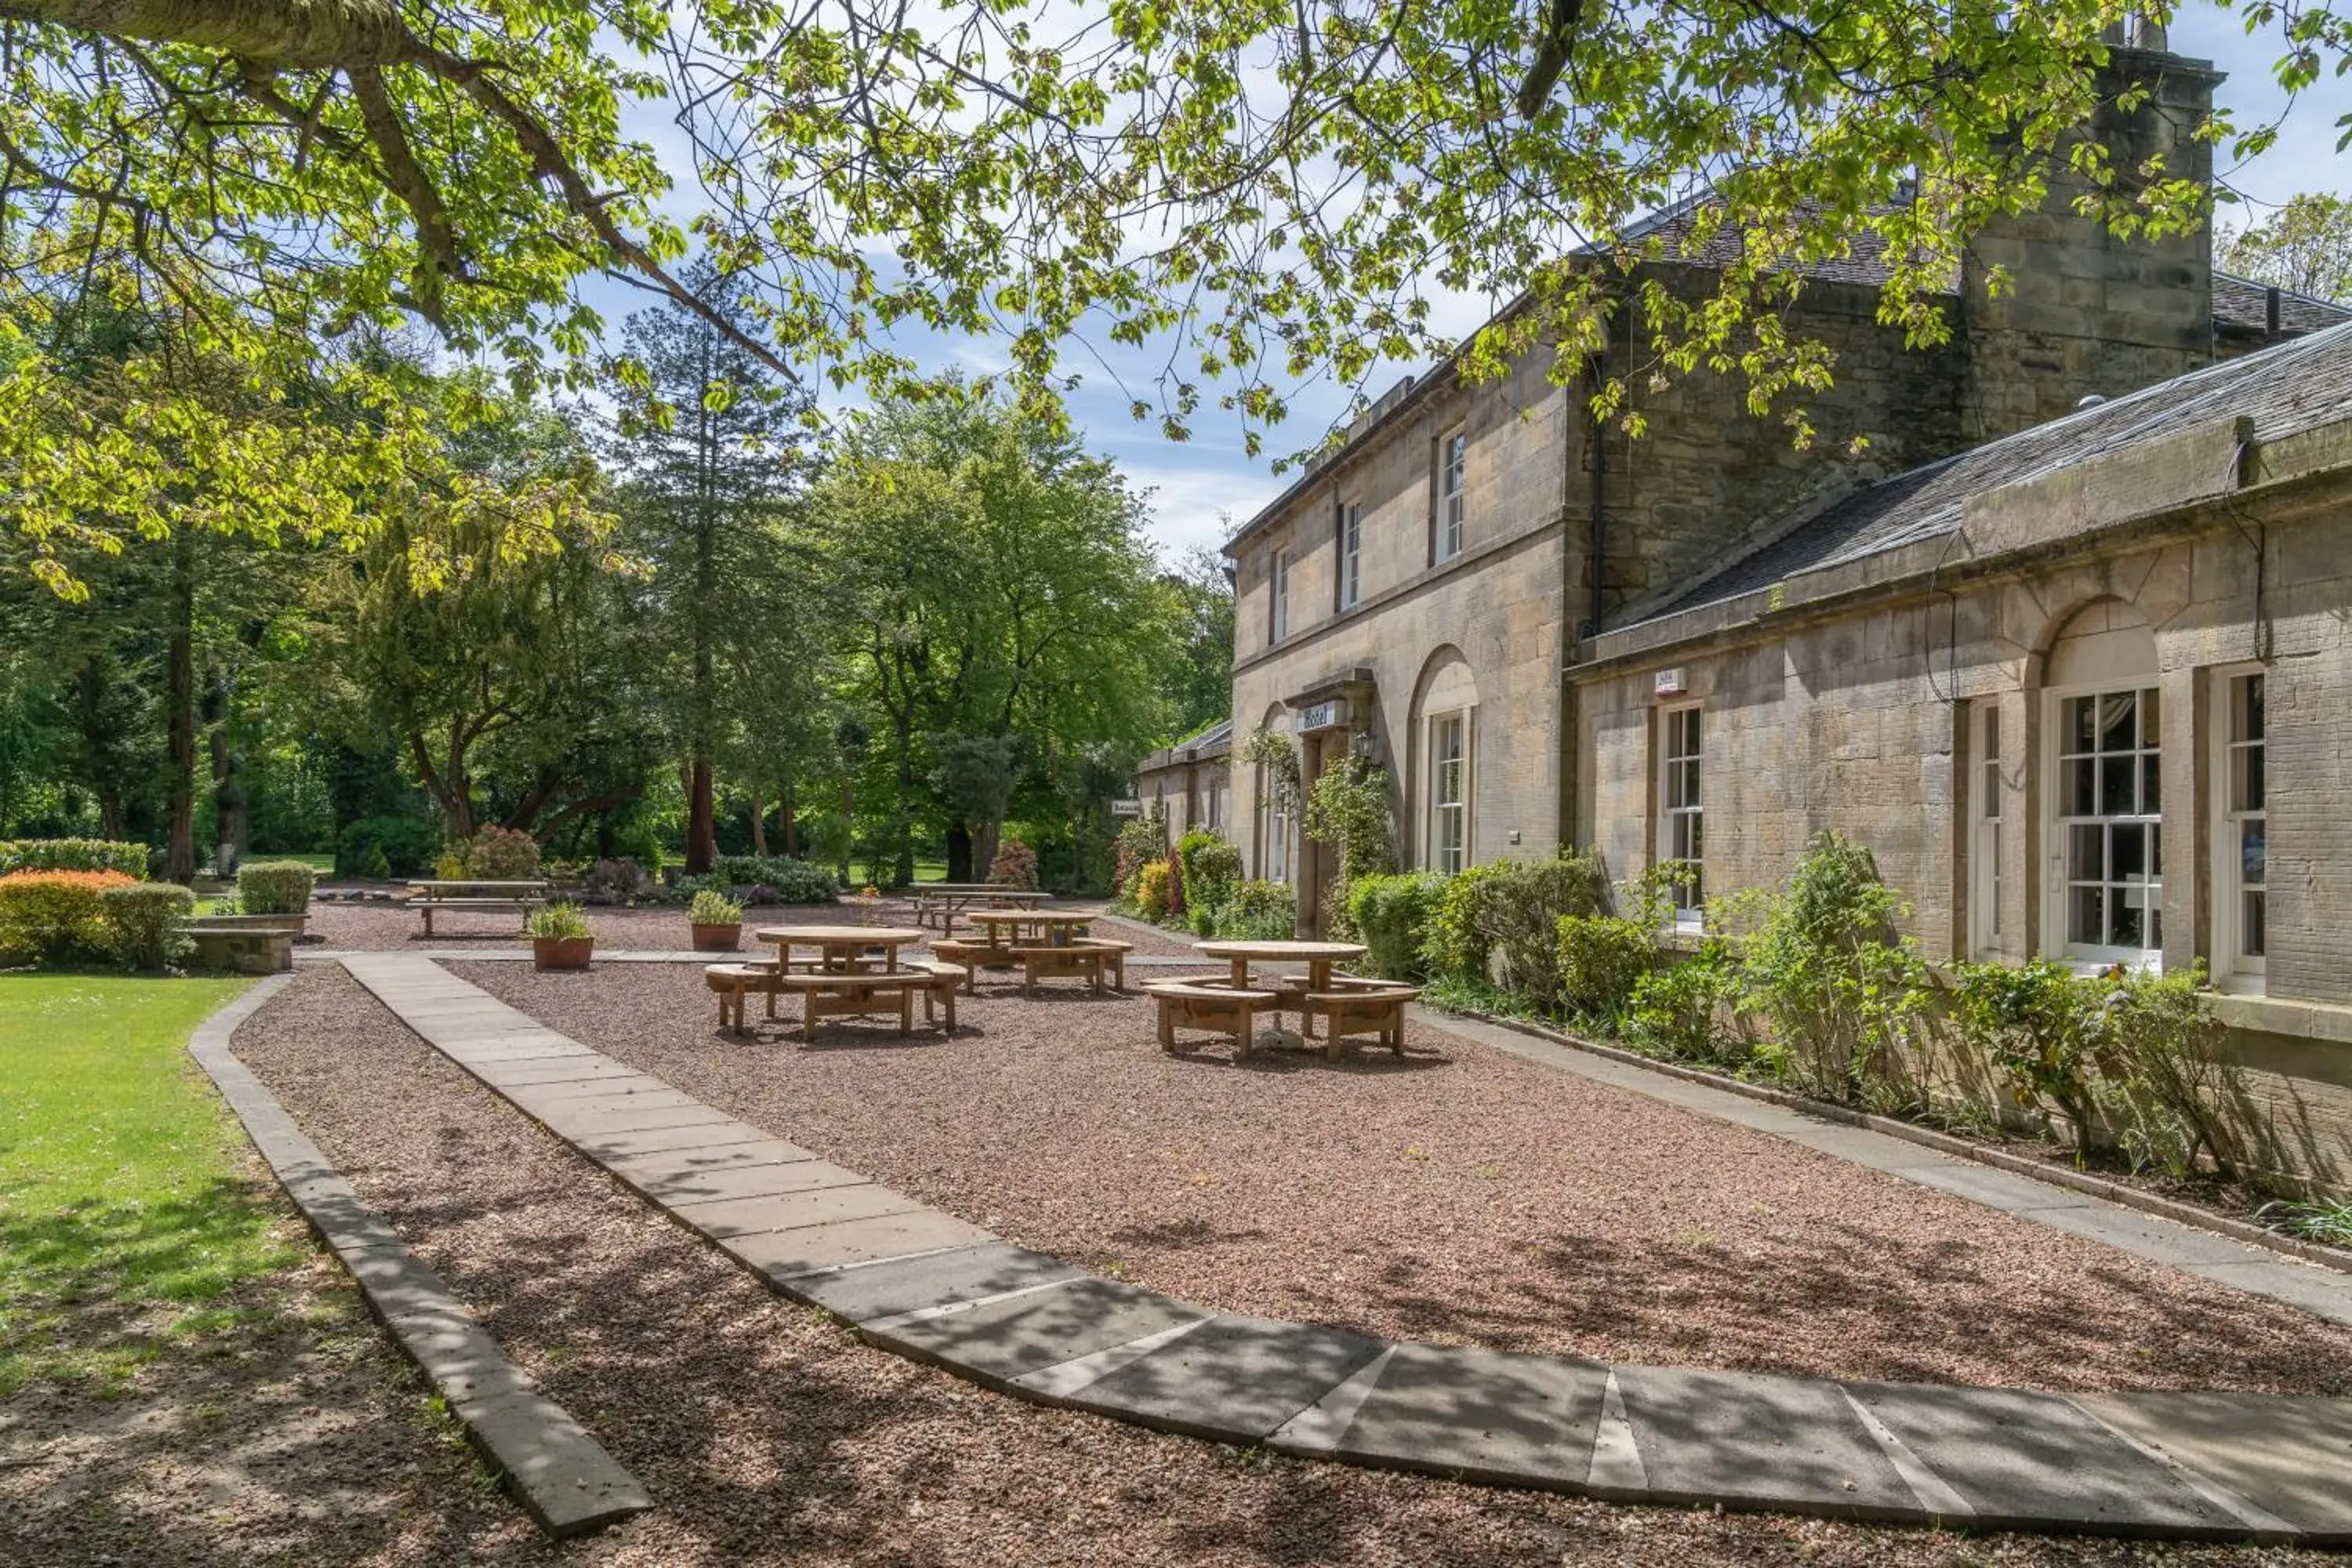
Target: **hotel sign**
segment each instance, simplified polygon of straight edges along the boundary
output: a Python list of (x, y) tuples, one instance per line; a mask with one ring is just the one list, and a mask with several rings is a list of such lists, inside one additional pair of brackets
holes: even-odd
[(1297, 712), (1296, 731), (1301, 734), (1344, 726), (1348, 720), (1348, 705), (1344, 700), (1331, 699), (1305, 707)]
[(1110, 801), (1110, 814), (1115, 818), (1140, 818), (1144, 814), (1144, 804), (1139, 798), (1120, 798)]

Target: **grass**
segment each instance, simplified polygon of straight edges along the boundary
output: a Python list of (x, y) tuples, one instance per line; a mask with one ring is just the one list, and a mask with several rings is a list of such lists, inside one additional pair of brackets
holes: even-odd
[(54, 974), (0, 976), (0, 1398), (37, 1379), (86, 1378), (118, 1384), (171, 1343), (219, 1330), (238, 1318), (237, 1286), (289, 1266), (297, 1254), (271, 1234), (270, 1214), (231, 1162), (235, 1127), (183, 1048), (194, 1026), (251, 982)]
[(2256, 1212), (2255, 1218), (2274, 1232), (2300, 1239), (2341, 1247), (2352, 1247), (2352, 1203), (2328, 1198), (2309, 1201), (2278, 1200), (2266, 1203)]

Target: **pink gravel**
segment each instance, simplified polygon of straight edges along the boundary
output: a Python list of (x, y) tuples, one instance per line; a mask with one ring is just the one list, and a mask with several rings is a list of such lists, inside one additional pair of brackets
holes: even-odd
[(1402, 1061), (1379, 1051), (1334, 1067), (1317, 1056), (1265, 1052), (1237, 1068), (1216, 1046), (1187, 1058), (1158, 1051), (1148, 1001), (1061, 991), (1033, 1002), (985, 982), (954, 1039), (861, 1023), (821, 1032), (817, 1045), (724, 1036), (698, 972), (688, 965), (619, 966), (564, 976), (507, 964), (456, 964), (455, 970), (529, 1015), (769, 1131), (1027, 1246), (1222, 1309), (1320, 1322), (1391, 1337), (1569, 1353), (1623, 1362), (1856, 1378), (2092, 1390), (2204, 1388), (2331, 1395), (2352, 1392), (2352, 1332), (2303, 1312), (1790, 1144), (1415, 1026)]
[[(735, 1564), (916, 1564), (1420, 1565), (1456, 1568), (1498, 1563), (1916, 1565), (2179, 1563), (2185, 1568), (2319, 1563), (2316, 1554), (2005, 1536), (1967, 1538), (1789, 1519), (1626, 1508), (1242, 1453), (997, 1396), (862, 1344), (814, 1313), (787, 1306), (720, 1254), (664, 1220), (417, 1040), (338, 970), (308, 973), (239, 1032), (235, 1047), (356, 1184), (545, 1387), (653, 1489), (657, 1510), (558, 1553), (507, 1533), (430, 1543), (383, 1533), (356, 1542), (331, 1519), (289, 1535), (267, 1561), (446, 1563), (556, 1560), (641, 1568)], [(155, 1523), (149, 1546), (117, 1562), (247, 1563), (233, 1507)], [(797, 1059), (891, 1058), (912, 1078), (935, 1078), (948, 1051), (973, 1054), (1008, 1034), (992, 1002), (975, 1010), (992, 1028), (940, 1050), (848, 1047)], [(75, 1545), (74, 1520), (46, 1514), (32, 1563), (98, 1562)], [(1233, 1074), (1203, 1066), (1174, 1070), (1248, 1079), (1259, 1091), (1293, 1091), (1306, 1073)], [(773, 1072), (794, 1068), (765, 1047), (744, 1053)], [(20, 1528), (0, 1507), (0, 1548)], [(974, 1120), (948, 1104), (936, 1128)], [(1140, 1150), (1122, 1181), (1156, 1163)], [(1044, 1057), (1053, 1048), (1035, 1037), (1015, 1049)], [(1072, 1109), (1105, 1117), (1091, 1093)], [(1111, 1022), (1112, 1006), (1076, 1005)]]

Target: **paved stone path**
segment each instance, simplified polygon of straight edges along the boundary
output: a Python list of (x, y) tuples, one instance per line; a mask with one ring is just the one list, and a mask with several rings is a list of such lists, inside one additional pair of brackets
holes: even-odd
[(189, 1052), (207, 1072), (289, 1194), (355, 1279), (370, 1308), (440, 1393), (454, 1415), (498, 1470), (503, 1485), (549, 1534), (564, 1537), (597, 1529), (652, 1508), (647, 1491), (560, 1406), (545, 1397), (480, 1328), (446, 1286), (363, 1202), (268, 1090), (229, 1050), (234, 1030), (292, 978), (281, 974), (261, 981), (205, 1021), (190, 1040)]
[(417, 954), (351, 954), (348, 970), (436, 1047), (614, 1175), (793, 1298), (841, 1317), (870, 1342), (1015, 1394), (1234, 1445), (1646, 1503), (1703, 1504), (1942, 1525), (2240, 1540), (2352, 1542), (2352, 1402), (2229, 1394), (2057, 1395), (2020, 1390), (1864, 1384), (1601, 1363), (1566, 1358), (1388, 1342), (1340, 1331), (1218, 1312), (1086, 1272), (1018, 1247), (731, 1117), (543, 1026)]

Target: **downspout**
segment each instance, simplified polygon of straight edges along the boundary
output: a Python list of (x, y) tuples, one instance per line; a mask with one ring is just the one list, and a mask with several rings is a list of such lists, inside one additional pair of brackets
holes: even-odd
[[(1601, 416), (1588, 405), (1588, 428), (1591, 448), (1589, 572), (1590, 584), (1589, 635), (1597, 637), (1601, 628), (1605, 606), (1604, 574), (1607, 543), (1605, 501), (1605, 425)], [(1598, 397), (1606, 379), (1605, 349), (1588, 357), (1587, 373), (1589, 397)]]

